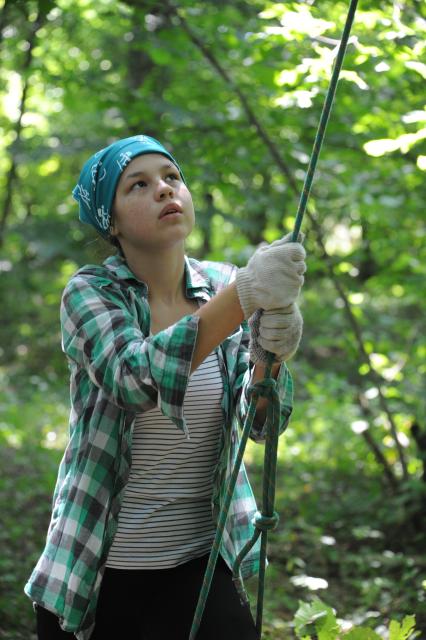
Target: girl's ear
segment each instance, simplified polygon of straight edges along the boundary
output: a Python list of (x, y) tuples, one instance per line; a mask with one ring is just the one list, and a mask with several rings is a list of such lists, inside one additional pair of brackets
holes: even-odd
[(118, 229), (116, 223), (114, 219), (114, 216), (112, 216), (109, 229), (109, 235), (115, 237), (118, 235)]

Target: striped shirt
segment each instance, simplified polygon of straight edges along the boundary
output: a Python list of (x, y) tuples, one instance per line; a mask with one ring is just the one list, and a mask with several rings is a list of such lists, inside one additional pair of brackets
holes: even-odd
[[(60, 465), (53, 497), (53, 509), (44, 549), (25, 587), (25, 592), (33, 601), (57, 615), (63, 631), (74, 632), (79, 640), (88, 640), (93, 630), (98, 599), (109, 551), (117, 528), (119, 514), (131, 466), (131, 444), (135, 415), (157, 406), (181, 432), (188, 434), (184, 402), (198, 330), (199, 315), (186, 315), (168, 328), (150, 337), (150, 313), (147, 285), (134, 275), (121, 255), (109, 257), (102, 265), (87, 265), (74, 274), (66, 286), (61, 303), (62, 346), (70, 367), (70, 410), (69, 440)], [(224, 390), (222, 402), (223, 422), (219, 459), (213, 477), (212, 508), (216, 520), (225, 497), (226, 486), (232, 470), (239, 443), (239, 427), (248, 411), (247, 391), (252, 372), (249, 361), (249, 328), (245, 322), (220, 344), (217, 351)], [(254, 529), (252, 518), (257, 508), (244, 466), (240, 466), (219, 553), (231, 568), (242, 547), (251, 539)], [(187, 298), (203, 304), (234, 280), (237, 268), (227, 263), (203, 262), (185, 258), (185, 292)], [(279, 428), (283, 433), (292, 410), (292, 379), (284, 363), (276, 380), (280, 403)], [(258, 573), (260, 545), (256, 543), (241, 565), (241, 576), (245, 578)], [(254, 424), (249, 436), (256, 441), (264, 441), (265, 426)]]
[(156, 408), (136, 416), (132, 442), (132, 465), (119, 516), (118, 527), (107, 561), (107, 566), (120, 569), (155, 569), (170, 568), (208, 553), (213, 541), (215, 529), (212, 517), (211, 502), (213, 475), (218, 459), (223, 417), (221, 405), (223, 389), (217, 354), (213, 351), (191, 375), (185, 396), (184, 409), (190, 435), (189, 440)]

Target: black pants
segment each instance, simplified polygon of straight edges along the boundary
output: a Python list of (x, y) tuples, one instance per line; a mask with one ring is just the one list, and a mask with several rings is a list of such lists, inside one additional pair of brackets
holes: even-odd
[[(204, 557), (183, 564), (173, 569), (155, 570), (124, 570), (107, 568), (102, 582), (96, 615), (96, 626), (90, 640), (122, 639), (131, 640), (188, 640), (193, 617), (208, 558)], [(197, 640), (257, 640), (257, 634), (249, 608), (241, 603), (232, 580), (232, 574), (223, 560), (219, 557)], [(55, 615), (41, 607), (37, 607), (37, 631), (39, 640), (71, 640), (74, 634), (62, 631)]]

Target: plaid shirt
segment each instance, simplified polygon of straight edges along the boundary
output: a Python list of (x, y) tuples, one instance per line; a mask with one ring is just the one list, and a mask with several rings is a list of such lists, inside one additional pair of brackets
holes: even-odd
[[(65, 631), (74, 632), (79, 640), (88, 640), (93, 630), (96, 606), (107, 557), (117, 526), (119, 512), (131, 464), (132, 427), (136, 413), (146, 411), (157, 406), (188, 436), (183, 407), (197, 333), (199, 316), (189, 315), (151, 337), (147, 286), (134, 276), (121, 256), (112, 256), (101, 266), (88, 265), (79, 270), (71, 279), (64, 292), (61, 308), (62, 343), (71, 372), (71, 405), (69, 442), (60, 465), (53, 500), (53, 510), (45, 548), (25, 588), (26, 594), (36, 603), (55, 613)], [(214, 475), (212, 501), (213, 513), (217, 516), (239, 443), (238, 420), (243, 420), (248, 407), (245, 392), (251, 377), (248, 349), (249, 330), (244, 322), (217, 349), (224, 388), (223, 401), (223, 431), (220, 456)], [(230, 509), (220, 552), (229, 566), (253, 532), (252, 518), (257, 506), (242, 464)], [(236, 267), (229, 264), (197, 261), (185, 258), (186, 296), (203, 304), (235, 278)], [(277, 380), (281, 404), (280, 431), (284, 430), (291, 412), (292, 384), (286, 367), (282, 367)], [(258, 543), (242, 564), (243, 578), (255, 574), (259, 566), (259, 547)], [(250, 436), (259, 441), (264, 439), (263, 427), (255, 425)]]

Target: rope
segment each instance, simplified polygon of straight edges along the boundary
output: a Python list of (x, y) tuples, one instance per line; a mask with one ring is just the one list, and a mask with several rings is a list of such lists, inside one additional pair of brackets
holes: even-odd
[[(278, 440), (278, 431), (280, 404), (276, 387), (276, 381), (270, 376), (273, 357), (266, 367), (264, 380), (250, 386), (248, 390), (249, 406), (231, 476), (228, 483), (222, 507), (219, 515), (217, 527), (198, 602), (190, 634), (189, 640), (194, 640), (199, 628), (210, 588), (216, 562), (218, 557), (229, 508), (246, 446), (248, 438), (254, 422), (257, 402), (260, 397), (265, 397), (269, 400), (265, 425), (267, 432), (265, 447), (265, 472), (268, 458), (268, 472), (264, 474), (264, 481), (263, 494), (266, 499), (266, 507), (256, 519), (261, 528), (264, 523), (263, 518), (269, 519), (277, 516), (273, 510), (275, 490), (275, 476)], [(244, 556), (255, 543), (260, 534), (264, 537), (265, 541), (263, 554), (261, 546), (261, 559), (260, 566), (262, 572), (262, 555), (264, 555), (266, 566), (266, 545), (267, 525), (264, 532), (258, 527), (255, 531), (254, 536), (244, 548), (237, 558), (233, 568), (234, 578), (237, 588), (244, 602), (249, 602), (239, 572), (239, 566)], [(287, 410), (289, 418), (292, 409), (290, 405)], [(287, 366), (283, 363), (287, 376), (289, 376)], [(263, 586), (261, 596), (263, 602)], [(259, 577), (259, 586), (261, 582)]]
[[(249, 435), (254, 423), (257, 402), (260, 397), (269, 399), (265, 426), (266, 434), (263, 479), (262, 511), (255, 514), (252, 522), (255, 529), (252, 537), (239, 553), (234, 563), (233, 570), (234, 581), (243, 602), (248, 603), (248, 598), (243, 584), (240, 568), (243, 560), (261, 536), (260, 563), (258, 586), (256, 620), (256, 627), (259, 639), (261, 639), (265, 580), (267, 540), (268, 532), (278, 525), (278, 515), (274, 510), (280, 404), (275, 380), (271, 376), (271, 370), (274, 359), (273, 354), (269, 354), (264, 380), (248, 387), (249, 407), (243, 428), (240, 443), (219, 516), (216, 532), (204, 577), (190, 633), (189, 640), (195, 640), (201, 621), (211, 584), (219, 552), (230, 504)], [(297, 241), (315, 173), (316, 168), (335, 94), (357, 6), (359, 0), (351, 0), (343, 32), (315, 138), (313, 147), (297, 211), (292, 240)], [(284, 362), (282, 363), (286, 376), (290, 375)], [(289, 406), (288, 417), (292, 411)]]
[(335, 62), (329, 86), (321, 114), (312, 152), (300, 198), (292, 239), (293, 241), (297, 241), (310, 192), (314, 176), (319, 155), (321, 150), (329, 117), (335, 96), (337, 85), (343, 62), (358, 2), (358, 0), (351, 0), (341, 40)]

